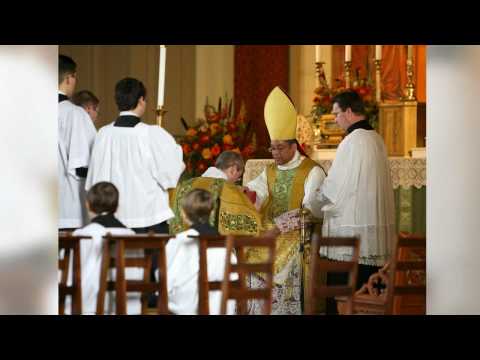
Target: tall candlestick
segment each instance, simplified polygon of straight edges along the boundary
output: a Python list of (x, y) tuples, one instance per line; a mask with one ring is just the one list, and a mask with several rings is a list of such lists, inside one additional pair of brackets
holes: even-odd
[(352, 45), (346, 45), (345, 48), (345, 62), (351, 62), (351, 57)]
[(320, 45), (315, 45), (315, 62), (318, 63), (321, 61), (321, 50)]
[(165, 78), (166, 56), (166, 49), (165, 45), (160, 45), (160, 56), (159, 73), (158, 104), (158, 108), (162, 108), (164, 104), (165, 90)]
[(407, 48), (407, 58), (411, 60), (413, 59), (413, 45), (408, 45)]
[(345, 86), (347, 89), (350, 88), (351, 71), (351, 67), (352, 63), (351, 61), (347, 61), (344, 63), (345, 77)]
[(375, 60), (381, 60), (382, 58), (382, 45), (376, 45), (375, 48)]
[(375, 90), (376, 92), (376, 99), (377, 103), (380, 103), (381, 101), (381, 61), (380, 59), (376, 59), (375, 61), (376, 73), (376, 78), (375, 76), (376, 84)]

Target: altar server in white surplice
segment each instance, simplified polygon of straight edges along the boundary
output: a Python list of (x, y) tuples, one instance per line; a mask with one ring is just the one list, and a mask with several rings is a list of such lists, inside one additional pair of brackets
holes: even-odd
[(115, 98), (120, 114), (118, 119), (100, 129), (96, 138), (86, 184), (87, 189), (101, 181), (107, 181), (115, 184), (121, 195), (117, 215), (120, 221), (138, 233), (145, 233), (152, 230), (158, 233), (168, 233), (167, 220), (175, 216), (169, 206), (169, 198), (168, 189), (176, 187), (179, 178), (184, 169), (182, 149), (168, 132), (156, 125), (148, 125), (142, 122), (140, 118), (145, 113), (146, 103), (146, 89), (141, 81), (131, 78), (125, 78), (117, 83), (115, 90)]
[(76, 64), (70, 57), (59, 55), (59, 97), (58, 120), (58, 157), (59, 191), (59, 218), (58, 229), (69, 230), (81, 227), (89, 221), (85, 207), (85, 179), (87, 175), (91, 152), (95, 138), (96, 130), (87, 112), (82, 108), (73, 104), (69, 99), (73, 94), (76, 84)]
[[(170, 311), (178, 315), (194, 315), (198, 313), (199, 284), (199, 247), (198, 240), (188, 236), (209, 235), (219, 235), (218, 230), (209, 225), (209, 218), (213, 208), (213, 200), (210, 192), (202, 189), (194, 189), (183, 198), (181, 203), (183, 221), (189, 225), (189, 229), (179, 234), (168, 242), (166, 247), (167, 267), (168, 305)], [(212, 248), (207, 250), (207, 272), (209, 281), (223, 281), (226, 255), (226, 248)], [(212, 316), (220, 313), (222, 291), (209, 291), (209, 309)], [(227, 304), (227, 314), (235, 314), (235, 300), (229, 300)], [(238, 280), (238, 275), (232, 274), (231, 280)], [(236, 256), (232, 254), (232, 262), (236, 263)]]
[[(366, 118), (364, 105), (359, 95), (351, 90), (336, 96), (333, 100), (333, 112), (336, 116), (336, 122), (348, 133), (338, 148), (328, 175), (317, 194), (317, 198), (324, 212), (323, 236), (339, 237), (358, 236), (360, 240), (360, 252), (357, 288), (368, 281), (369, 276), (376, 272), (389, 260), (392, 253), (396, 236), (394, 198), (387, 152), (382, 138), (370, 125)], [(322, 247), (321, 254), (338, 261), (350, 261), (352, 253), (347, 248), (335, 248), (328, 251)], [(329, 274), (326, 282), (332, 285), (346, 283), (343, 274)], [(336, 313), (335, 302), (327, 301), (327, 313)]]
[[(100, 182), (91, 188), (87, 194), (87, 208), (92, 221), (89, 225), (77, 230), (72, 234), (75, 236), (90, 236), (91, 239), (81, 240), (80, 246), (81, 260), (82, 314), (88, 315), (92, 315), (96, 313), (97, 301), (103, 249), (103, 237), (108, 233), (115, 235), (132, 235), (136, 234), (132, 230), (125, 227), (114, 215), (117, 208), (120, 196), (117, 189), (113, 184), (105, 182)], [(140, 293), (127, 293), (127, 314), (141, 314), (141, 302)], [(105, 299), (104, 310), (104, 314), (111, 314), (115, 313), (115, 300), (113, 292), (107, 292)], [(143, 280), (143, 270), (139, 268), (126, 268), (126, 278), (129, 280)], [(126, 256), (131, 257), (142, 256), (144, 251), (127, 249)], [(113, 268), (108, 275), (108, 280), (115, 280), (115, 271)], [(112, 256), (115, 249), (112, 248)], [(72, 260), (69, 265), (72, 267)], [(66, 306), (67, 310), (71, 306)], [(71, 277), (72, 271), (69, 272)]]

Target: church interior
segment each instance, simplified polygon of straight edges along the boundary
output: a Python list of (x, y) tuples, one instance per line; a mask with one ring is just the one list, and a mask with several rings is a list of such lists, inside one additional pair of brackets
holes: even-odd
[[(474, 136), (479, 125), (472, 124), (473, 104), (480, 88), (475, 66), (480, 57), (480, 47), (427, 46), (417, 45), (69, 45), (49, 46), (45, 53), (31, 52), (57, 73), (59, 53), (73, 59), (77, 66), (75, 91), (88, 90), (97, 98), (94, 126), (97, 134), (116, 123), (119, 113), (116, 87), (122, 78), (140, 79), (146, 89), (145, 108), (140, 123), (164, 129), (179, 147), (185, 167), (173, 189), (168, 189), (169, 205), (185, 231), (187, 223), (183, 207), (192, 187), (211, 193), (216, 202), (209, 221), (218, 227), (218, 235), (193, 235), (198, 242), (195, 258), (197, 263), (195, 314), (290, 315), (330, 315), (332, 298), (335, 313), (342, 315), (390, 315), (479, 314), (477, 291), (466, 275), (476, 276), (478, 268), (472, 254), (476, 204), (473, 157), (479, 145)], [(264, 175), (268, 194), (278, 191), (283, 172), (276, 155), (282, 151), (276, 141), (295, 140), (298, 153), (324, 172), (322, 179), (329, 179), (330, 169), (337, 173), (340, 152), (355, 132), (340, 126), (333, 99), (346, 91), (353, 91), (364, 105), (365, 125), (383, 141), (393, 202), (394, 242), (387, 262), (375, 263), (376, 269), (360, 285), (361, 236), (325, 235), (326, 219), (319, 219), (300, 197), (294, 207), (291, 199), (282, 216), (265, 220), (273, 199), (258, 205), (263, 195), (255, 183)], [(179, 234), (138, 233), (134, 235), (103, 234), (95, 294), (96, 314), (130, 314), (131, 293), (140, 294), (136, 300), (141, 315), (174, 314), (167, 282), (176, 281), (169, 273), (168, 243)], [(57, 229), (56, 224), (51, 232), (57, 238), (48, 259), (55, 253), (55, 281), (49, 283), (50, 311), (62, 314), (81, 314), (84, 297), (81, 245), (89, 237)], [(232, 182), (207, 181), (202, 175), (216, 165), (223, 152), (238, 153), (243, 161), (242, 174)], [(223, 277), (212, 280), (208, 260), (219, 249), (235, 256), (235, 260), (222, 258)], [(322, 247), (351, 248), (351, 259), (341, 262), (320, 256)], [(269, 124), (270, 115), (295, 123), (294, 135), (275, 138), (274, 131), (286, 133), (286, 125), (276, 129)], [(329, 272), (340, 272), (348, 274), (346, 284), (331, 286)], [(299, 185), (294, 179), (288, 194), (302, 191), (311, 177), (307, 169)], [(143, 269), (142, 276), (130, 280), (131, 268)], [(142, 249), (145, 257), (129, 258), (126, 253)], [(451, 95), (454, 86), (469, 89), (464, 95)], [(463, 262), (468, 267), (451, 275), (449, 270)], [(218, 293), (218, 312), (212, 310), (212, 294)], [(283, 111), (268, 113), (269, 101)], [(449, 279), (449, 286), (438, 283), (441, 277)], [(56, 193), (55, 186), (49, 183), (48, 194)], [(297, 223), (286, 216), (295, 211)], [(271, 100), (277, 87), (281, 95)], [(272, 226), (282, 231), (272, 236)], [(233, 299), (237, 303), (234, 311), (230, 311)]]

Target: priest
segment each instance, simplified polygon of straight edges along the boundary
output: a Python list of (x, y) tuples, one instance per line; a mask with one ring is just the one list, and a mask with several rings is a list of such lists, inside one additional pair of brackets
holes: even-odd
[[(346, 91), (333, 98), (333, 113), (339, 126), (346, 130), (347, 135), (338, 148), (335, 159), (323, 184), (317, 192), (316, 198), (324, 213), (323, 236), (346, 237), (356, 236), (360, 238), (360, 251), (357, 288), (368, 282), (368, 278), (382, 267), (389, 259), (392, 253), (396, 236), (395, 223), (394, 197), (387, 152), (382, 137), (371, 127), (365, 114), (365, 107), (359, 95), (353, 91)], [(321, 248), (321, 254), (335, 261), (350, 261), (352, 256), (350, 248)], [(345, 274), (329, 274), (326, 281), (330, 285), (340, 285), (348, 283)], [(337, 309), (334, 299), (327, 299), (327, 314), (337, 314)]]

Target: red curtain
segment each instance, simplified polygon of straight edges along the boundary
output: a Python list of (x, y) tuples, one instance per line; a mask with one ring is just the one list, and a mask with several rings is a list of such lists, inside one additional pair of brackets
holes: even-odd
[(288, 92), (289, 78), (289, 45), (283, 45), (267, 46), (263, 45), (243, 45), (239, 46), (235, 46), (234, 98), (236, 111), (238, 112), (243, 101), (246, 107), (246, 118), (250, 121), (252, 121), (250, 134), (255, 133), (258, 148), (257, 157), (270, 157), (266, 150), (270, 144), (268, 132), (264, 120), (264, 105), (267, 97), (270, 92), (275, 86), (279, 86), (283, 89)]

